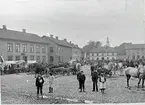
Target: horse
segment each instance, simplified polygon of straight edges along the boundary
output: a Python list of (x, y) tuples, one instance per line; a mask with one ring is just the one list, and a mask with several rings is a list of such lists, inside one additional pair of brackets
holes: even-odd
[(127, 88), (129, 88), (130, 90), (129, 81), (131, 77), (131, 76), (139, 79), (138, 83), (138, 87), (137, 85), (138, 89), (141, 81), (142, 79), (142, 88), (144, 88), (145, 72), (145, 66), (141, 65), (137, 68), (131, 67), (129, 67), (125, 68), (125, 74), (127, 78)]

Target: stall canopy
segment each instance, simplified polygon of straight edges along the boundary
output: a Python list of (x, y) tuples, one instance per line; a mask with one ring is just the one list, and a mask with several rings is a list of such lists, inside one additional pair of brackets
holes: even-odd
[(27, 64), (31, 64), (36, 63), (38, 62), (34, 60), (32, 61), (27, 61)]
[(26, 62), (24, 60), (20, 60), (15, 62), (18, 64), (21, 64)]
[(16, 64), (16, 61), (5, 61), (5, 65)]

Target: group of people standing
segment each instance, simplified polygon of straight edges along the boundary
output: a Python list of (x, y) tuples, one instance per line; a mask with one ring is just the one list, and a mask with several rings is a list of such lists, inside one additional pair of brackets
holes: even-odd
[[(93, 90), (91, 91), (96, 92), (94, 91), (98, 92), (100, 88), (101, 91), (104, 95), (104, 91), (106, 88), (106, 77), (104, 73), (101, 73), (101, 75), (99, 75), (96, 69), (91, 73), (91, 77), (93, 84)], [(83, 71), (80, 71), (77, 75), (77, 79), (79, 82), (79, 86), (80, 92), (85, 92), (85, 83), (86, 77)], [(99, 89), (98, 90), (98, 86), (98, 82), (99, 80)]]
[[(91, 91), (96, 92), (94, 91), (98, 92), (99, 91), (98, 86), (98, 79), (99, 81), (100, 87), (99, 87), (102, 93), (104, 93), (104, 91), (106, 88), (106, 78), (104, 73), (100, 73), (102, 74), (100, 76), (95, 68), (94, 70), (91, 74), (93, 85), (93, 90)], [(43, 86), (44, 82), (45, 82), (43, 77), (41, 73), (42, 72), (36, 72), (35, 79), (36, 77), (36, 81), (35, 83), (37, 91), (37, 99), (39, 99), (39, 96), (40, 94), (42, 99), (43, 97)], [(79, 71), (77, 75), (77, 79), (79, 82), (79, 86), (80, 92), (85, 92), (85, 83), (86, 77), (83, 71), (81, 71), (81, 64), (77, 63), (76, 66), (76, 67), (78, 70)], [(57, 77), (54, 77), (52, 73), (49, 73), (48, 79), (49, 85), (48, 91), (49, 93), (53, 93), (53, 89), (54, 79)], [(38, 71), (40, 70), (35, 70)]]

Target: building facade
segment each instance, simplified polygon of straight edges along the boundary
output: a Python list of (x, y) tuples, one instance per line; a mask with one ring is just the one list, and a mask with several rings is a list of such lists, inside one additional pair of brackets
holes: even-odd
[(82, 50), (76, 45), (72, 44), (72, 60), (81, 61), (82, 59)]
[(142, 59), (143, 58), (144, 60), (145, 56), (145, 44), (129, 44), (131, 45), (126, 45), (125, 47), (126, 55), (126, 59)]
[(85, 53), (85, 57), (87, 57), (87, 59), (92, 60), (113, 60), (114, 58), (114, 61), (117, 57), (117, 52), (115, 52), (113, 48), (109, 47), (109, 48), (100, 47), (98, 48), (94, 48), (90, 50), (86, 55)]
[(29, 33), (28, 34), (24, 28), (20, 33), (20, 31), (8, 30), (6, 26), (4, 24), (2, 29), (0, 29), (0, 54), (4, 57), (5, 61), (11, 61), (24, 60), (26, 61), (31, 60), (29, 61), (35, 60), (39, 62), (48, 62), (48, 53), (49, 43), (42, 40), (42, 38), (35, 34)]
[(72, 46), (69, 45), (66, 39), (62, 40), (59, 40), (58, 37), (54, 37), (53, 35), (50, 35), (50, 37), (47, 36), (43, 36), (43, 40), (48, 41), (50, 42), (49, 51), (49, 63), (52, 64), (57, 64), (61, 62), (69, 62), (72, 58)]

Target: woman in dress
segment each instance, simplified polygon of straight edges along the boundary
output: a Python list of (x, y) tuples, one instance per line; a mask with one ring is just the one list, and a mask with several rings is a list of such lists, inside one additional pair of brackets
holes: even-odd
[(106, 90), (106, 78), (104, 73), (101, 73), (100, 78), (99, 76), (100, 87), (99, 87), (102, 93), (103, 95), (104, 93), (105, 88)]
[(53, 83), (55, 78), (52, 73), (50, 73), (49, 80), (49, 93), (53, 93)]

